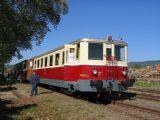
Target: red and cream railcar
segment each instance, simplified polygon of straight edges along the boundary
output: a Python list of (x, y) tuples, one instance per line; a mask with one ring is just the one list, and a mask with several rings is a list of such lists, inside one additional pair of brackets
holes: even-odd
[(129, 85), (128, 77), (127, 54), (127, 43), (121, 40), (117, 41), (109, 39), (98, 39), (85, 38), (78, 40), (60, 47), (48, 52), (35, 57), (33, 63), (33, 70), (37, 73), (40, 78), (40, 83), (51, 85), (68, 89), (70, 91), (92, 92), (96, 92), (100, 91), (101, 92), (108, 91), (112, 88), (112, 91), (121, 91), (126, 89)]

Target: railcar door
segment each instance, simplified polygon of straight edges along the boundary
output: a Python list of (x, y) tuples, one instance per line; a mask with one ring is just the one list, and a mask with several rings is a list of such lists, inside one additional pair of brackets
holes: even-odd
[(116, 77), (118, 73), (118, 71), (117, 66), (118, 62), (114, 55), (114, 50), (115, 52), (114, 46), (111, 44), (107, 44), (106, 47), (106, 66), (107, 64), (106, 69), (106, 78), (110, 80), (112, 80), (116, 79)]
[(74, 62), (76, 58), (76, 51), (75, 53), (76, 46), (74, 45), (65, 45), (66, 58), (65, 56), (66, 60), (66, 63), (73, 64), (74, 64)]
[(34, 68), (33, 63), (34, 62), (33, 59), (29, 59), (31, 60), (28, 60), (28, 64), (27, 73), (27, 79), (30, 75), (31, 77), (31, 75), (33, 71), (33, 66)]

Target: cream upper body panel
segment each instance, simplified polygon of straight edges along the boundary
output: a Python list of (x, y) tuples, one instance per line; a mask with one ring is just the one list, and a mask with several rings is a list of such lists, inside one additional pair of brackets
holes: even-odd
[[(97, 39), (84, 38), (77, 41), (71, 42), (73, 43), (66, 44), (63, 46), (48, 52), (40, 55), (36, 57), (34, 57), (34, 69), (50, 68), (55, 67), (60, 67), (66, 65), (110, 65), (123, 66), (127, 66), (128, 48), (126, 47), (128, 47), (127, 43), (126, 43), (122, 41), (108, 41), (105, 39), (101, 39), (97, 40)], [(90, 59), (89, 52), (93, 52), (90, 49), (89, 45), (93, 43), (98, 44), (100, 44), (102, 49), (100, 54), (102, 54), (102, 58), (100, 59)], [(116, 53), (119, 58), (121, 53), (121, 48), (123, 51), (123, 60), (118, 60), (115, 59), (111, 61), (106, 59), (107, 55), (107, 48), (109, 48), (111, 52), (110, 51), (111, 56), (116, 56)], [(94, 51), (96, 51), (95, 49)], [(118, 50), (118, 54), (117, 52)]]

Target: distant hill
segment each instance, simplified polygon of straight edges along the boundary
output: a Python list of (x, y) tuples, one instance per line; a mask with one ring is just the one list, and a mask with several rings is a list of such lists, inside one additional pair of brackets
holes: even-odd
[(160, 64), (160, 60), (150, 60), (152, 61), (148, 61), (136, 62), (130, 62), (128, 63), (129, 67), (132, 67), (136, 65), (140, 65), (142, 67), (151, 66), (155, 66), (156, 64)]

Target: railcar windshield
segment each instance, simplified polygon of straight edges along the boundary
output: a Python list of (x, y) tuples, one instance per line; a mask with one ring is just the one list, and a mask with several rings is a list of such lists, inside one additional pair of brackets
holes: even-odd
[(115, 58), (119, 61), (124, 61), (125, 57), (125, 51), (124, 46), (116, 45), (115, 45)]
[(88, 59), (91, 60), (103, 60), (103, 44), (97, 43), (89, 43), (88, 48)]

